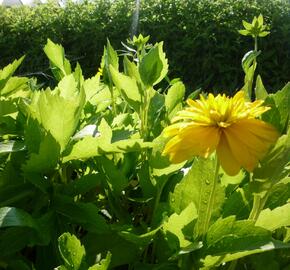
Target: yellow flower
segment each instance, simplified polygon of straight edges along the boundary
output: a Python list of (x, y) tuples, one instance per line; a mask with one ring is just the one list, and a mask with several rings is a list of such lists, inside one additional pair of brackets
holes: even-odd
[(167, 137), (171, 137), (164, 149), (163, 155), (169, 155), (169, 159), (174, 163), (178, 163), (190, 159), (195, 155), (207, 158), (212, 152), (216, 150), (221, 166), (228, 175), (236, 175), (242, 167), (251, 172), (257, 166), (260, 159), (265, 155), (268, 150), (269, 146), (275, 142), (279, 136), (278, 132), (269, 124), (256, 118), (271, 108), (262, 105), (264, 101), (246, 102), (243, 91), (239, 91), (232, 99), (223, 95), (219, 95), (215, 97), (209, 93), (207, 100), (201, 95), (199, 100), (187, 100), (188, 107), (177, 113), (177, 115), (173, 120), (175, 123), (165, 128), (163, 133)]

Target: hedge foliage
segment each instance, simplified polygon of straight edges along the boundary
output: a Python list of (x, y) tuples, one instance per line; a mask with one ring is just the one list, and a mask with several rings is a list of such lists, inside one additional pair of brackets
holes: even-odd
[[(152, 43), (163, 40), (171, 69), (170, 78), (179, 77), (184, 81), (190, 90), (201, 87), (206, 90), (217, 91), (233, 91), (243, 84), (243, 76), (240, 66), (243, 55), (249, 50), (253, 49), (252, 38), (240, 36), (237, 30), (242, 29), (242, 19), (250, 21), (255, 15), (262, 13), (272, 33), (260, 42), (259, 47), (263, 52), (258, 59), (263, 69), (259, 71), (268, 90), (277, 90), (290, 79), (290, 3), (286, 0), (194, 0), (143, 0), (141, 4), (138, 31), (144, 35), (150, 35)], [(20, 70), (20, 74), (30, 74), (32, 70), (43, 81), (49, 79), (48, 63), (42, 50), (48, 38), (63, 45), (70, 60), (74, 65), (78, 61), (81, 65), (87, 77), (95, 74), (99, 66), (102, 53), (107, 38), (109, 38), (115, 49), (123, 50), (120, 40), (126, 41), (130, 34), (131, 24), (135, 6), (135, 0), (96, 0), (92, 2), (85, 2), (81, 4), (68, 3), (64, 9), (53, 3), (31, 7), (23, 6), (15, 8), (0, 8), (0, 68), (26, 53), (25, 63)]]

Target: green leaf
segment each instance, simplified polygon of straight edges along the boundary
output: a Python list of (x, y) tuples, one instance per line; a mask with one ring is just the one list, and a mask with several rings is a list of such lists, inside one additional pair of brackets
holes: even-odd
[(84, 268), (85, 262), (85, 250), (76, 236), (72, 235), (69, 233), (63, 233), (58, 239), (58, 245), (61, 256), (65, 263), (65, 267), (69, 270), (75, 270), (86, 269)]
[(65, 196), (58, 195), (53, 198), (52, 203), (53, 203), (53, 207), (56, 211), (58, 213), (65, 216), (74, 222), (78, 224), (82, 225), (82, 227), (89, 231), (94, 232), (100, 234), (108, 232), (109, 228), (104, 219), (99, 213), (99, 209), (92, 203), (88, 203), (74, 202), (72, 198)]
[(240, 187), (234, 190), (228, 197), (223, 205), (222, 216), (225, 217), (229, 216), (234, 215), (239, 219), (247, 219), (251, 210), (252, 206), (252, 202), (253, 198), (252, 194), (249, 190), (248, 184), (243, 186), (244, 187)]
[(24, 211), (24, 210), (13, 207), (4, 207), (0, 208), (0, 228), (10, 227), (13, 226), (13, 227), (18, 226), (23, 227), (27, 227), (38, 230), (38, 226), (34, 219), (31, 216), (31, 215)]
[(283, 178), (289, 174), (289, 169), (286, 168), (286, 166), (289, 162), (290, 158), (290, 129), (287, 135), (284, 135), (279, 138), (275, 145), (268, 153), (263, 159), (260, 166), (255, 169), (253, 173), (253, 178), (254, 180), (253, 185), (258, 184), (256, 185), (262, 184), (266, 181), (271, 185), (273, 185)]
[(256, 99), (266, 100), (265, 99), (267, 98), (268, 94), (264, 86), (260, 75), (258, 75), (256, 81), (255, 93)]
[(168, 219), (163, 225), (163, 229), (167, 236), (169, 243), (175, 241), (172, 238), (171, 234), (172, 234), (178, 238), (179, 242), (179, 247), (181, 248), (185, 248), (192, 244), (193, 243), (188, 240), (187, 240), (183, 231), (186, 225), (187, 225), (196, 219), (197, 219), (198, 215), (197, 210), (193, 202), (192, 202), (179, 214), (175, 213), (171, 215)]
[(270, 31), (263, 31), (259, 33), (258, 36), (260, 37), (264, 37), (270, 34)]
[(129, 60), (125, 55), (124, 58), (123, 62), (124, 66), (124, 73), (128, 76), (135, 79), (137, 82), (141, 82), (140, 73), (139, 75), (138, 69), (135, 63), (130, 61)]
[(106, 256), (107, 257), (103, 259), (99, 262), (101, 263), (95, 264), (95, 265), (88, 268), (88, 270), (105, 270), (109, 269), (109, 267), (111, 260), (112, 255), (109, 251)]
[(49, 89), (39, 92), (35, 92), (31, 104), (27, 106), (33, 118), (36, 119), (41, 126), (52, 135), (60, 146), (62, 152), (65, 148), (74, 132), (79, 122), (80, 115), (84, 104), (85, 99), (83, 91), (78, 92), (76, 83), (72, 74), (60, 81), (58, 88), (53, 91)]
[(56, 79), (59, 81), (64, 77), (67, 75), (71, 74), (71, 67), (69, 62), (65, 57), (65, 53), (63, 48), (61, 45), (53, 43), (49, 38), (44, 48), (45, 55), (46, 54), (50, 61), (50, 66), (53, 73)]
[(176, 114), (176, 112), (182, 109), (182, 103), (185, 93), (185, 87), (183, 83), (181, 82), (177, 82), (170, 87), (167, 94), (165, 98), (165, 105), (169, 120)]
[(241, 183), (245, 177), (245, 174), (241, 169), (238, 174), (234, 176), (231, 176), (227, 175), (221, 168), (221, 172), (222, 170), (223, 172), (221, 179), (221, 182), (222, 186), (226, 186), (225, 187), (231, 184), (232, 185), (237, 185)]
[(41, 142), (40, 143), (39, 149), (37, 153), (32, 153), (27, 161), (23, 166), (23, 170), (26, 172), (42, 173), (46, 173), (51, 172), (55, 168), (58, 163), (60, 156), (60, 147), (56, 140), (52, 137), (50, 133), (47, 133), (45, 137), (43, 137)]
[(266, 112), (262, 115), (262, 120), (263, 120), (270, 123), (276, 127), (281, 133), (284, 133), (287, 128), (289, 124), (290, 112), (289, 107), (290, 109), (290, 83), (287, 83), (283, 89), (279, 91), (278, 91), (274, 94), (270, 94), (265, 100), (264, 106), (270, 106), (271, 108), (272, 109)]
[(110, 71), (110, 65), (114, 67), (117, 71), (119, 67), (119, 61), (117, 52), (114, 49), (111, 45), (108, 39), (107, 41), (107, 45), (104, 49), (104, 54), (103, 54), (101, 66), (103, 70), (103, 78), (105, 83), (111, 87), (113, 83)]
[(247, 22), (243, 20), (242, 19), (242, 23), (245, 29), (250, 31), (253, 27), (253, 25), (252, 24)]
[(270, 231), (273, 231), (281, 227), (288, 226), (290, 226), (290, 203), (288, 203), (284, 205), (276, 208), (272, 210), (268, 209), (266, 209), (262, 210), (257, 220), (255, 225), (266, 229)]
[(162, 155), (163, 150), (168, 139), (165, 138), (160, 135), (160, 136), (154, 139), (153, 144), (152, 152), (149, 160), (149, 164), (152, 169), (152, 175), (159, 177), (162, 176), (169, 175), (179, 170), (184, 166), (186, 162), (182, 162), (177, 164), (172, 164), (169, 160), (168, 156), (166, 156)]
[(4, 229), (6, 230), (1, 230), (0, 234), (1, 240), (0, 242), (1, 258), (10, 255), (14, 255), (15, 257), (15, 253), (19, 251), (32, 242), (31, 235), (31, 231), (29, 228), (25, 227), (13, 227), (9, 228)]
[(258, 56), (261, 54), (261, 51), (256, 51), (250, 50), (252, 51), (247, 52), (244, 56), (242, 60), (242, 67), (246, 75), (249, 71), (249, 68), (252, 66), (253, 62), (257, 57)]
[(98, 174), (91, 174), (85, 175), (80, 178), (73, 181), (69, 183), (65, 186), (65, 193), (71, 196), (74, 196), (87, 193), (88, 192), (93, 189), (95, 189), (98, 185), (99, 187), (101, 182), (100, 175), (100, 174), (96, 173)]
[(124, 99), (125, 99), (129, 106), (130, 106), (137, 112), (139, 112), (140, 108), (141, 100), (141, 96), (137, 83), (135, 79), (118, 72), (111, 64), (110, 66), (110, 70), (113, 82), (120, 91)]
[[(214, 184), (215, 166), (215, 161), (212, 159), (205, 159), (201, 158), (195, 160), (190, 170), (187, 174), (175, 188), (173, 193), (170, 197), (170, 204), (176, 213), (180, 213), (184, 209), (192, 202), (194, 202), (198, 213), (198, 217), (195, 229), (196, 236), (200, 236), (200, 234), (204, 233), (204, 226), (208, 223), (208, 219), (218, 214), (223, 203), (224, 199), (224, 190), (221, 186), (220, 183), (216, 183), (216, 190), (213, 196), (211, 193)], [(213, 200), (213, 209), (210, 208), (210, 201)]]
[(79, 159), (84, 160), (92, 157), (105, 155), (106, 154), (118, 153), (137, 152), (141, 151), (143, 149), (151, 148), (153, 144), (149, 142), (145, 142), (141, 139), (128, 139), (117, 141), (113, 143), (108, 142), (104, 142), (103, 137), (85, 137), (85, 138), (77, 142), (68, 149), (63, 158), (63, 162), (67, 162), (71, 160)]
[(239, 33), (244, 36), (250, 35), (250, 32), (247, 30), (241, 29), (243, 30), (238, 30)]
[(161, 42), (162, 43), (158, 43), (152, 48), (150, 50), (142, 59), (139, 66), (139, 71), (142, 82), (148, 87), (152, 86), (160, 82), (166, 75), (168, 71), (168, 62), (166, 58), (165, 54), (163, 51), (163, 43)]
[[(105, 234), (98, 234), (88, 233), (84, 238), (84, 244), (86, 248), (87, 254), (93, 260), (95, 260), (96, 254), (102, 253), (106, 253), (109, 251), (112, 255), (111, 259), (110, 268), (111, 269), (117, 268), (117, 266), (122, 266), (129, 263), (138, 261), (140, 257), (143, 250), (138, 248), (135, 244), (129, 242), (120, 236), (117, 231), (113, 231)], [(95, 240), (98, 239), (98, 241)]]
[(255, 249), (253, 245), (252, 247), (243, 251), (228, 253), (222, 256), (208, 255), (203, 259), (200, 261), (204, 264), (202, 265), (205, 267), (200, 269), (208, 270), (208, 267), (211, 267), (221, 265), (222, 263), (231, 261), (251, 255), (266, 252), (271, 250), (284, 249), (288, 249), (290, 248), (290, 244), (285, 244), (279, 241), (273, 240), (271, 241), (266, 241), (263, 243), (257, 243), (256, 247)]
[(120, 170), (116, 168), (116, 166), (113, 161), (105, 157), (99, 157), (98, 160), (101, 167), (113, 192), (114, 192), (119, 195), (120, 195), (123, 190), (128, 186), (129, 181), (125, 175)]
[(9, 96), (14, 93), (20, 90), (26, 90), (27, 86), (26, 84), (29, 80), (28, 78), (24, 77), (11, 77), (6, 83), (5, 85), (0, 92), (2, 96)]
[(20, 59), (16, 60), (14, 60), (14, 62), (8, 65), (1, 70), (0, 71), (0, 94), (2, 94), (2, 91), (5, 86), (7, 82), (14, 73), (19, 66), (22, 62), (24, 60), (24, 56), (23, 55)]
[(130, 231), (122, 231), (118, 232), (118, 236), (119, 235), (123, 238), (129, 242), (133, 243), (138, 246), (142, 246), (144, 247), (148, 245), (149, 243), (153, 241), (156, 234), (160, 229), (160, 225), (159, 227), (155, 229), (143, 234), (139, 234), (139, 235)]
[(96, 95), (100, 90), (100, 74), (99, 76), (98, 74), (93, 77), (84, 81), (83, 85), (85, 93), (86, 98), (86, 102), (90, 102), (93, 106), (94, 104), (94, 100)]
[(0, 99), (0, 117), (9, 116), (9, 115), (13, 117), (14, 118), (16, 118), (18, 110), (16, 105), (15, 104), (12, 100), (2, 99)]
[(26, 150), (25, 143), (21, 141), (11, 141), (13, 140), (9, 141), (0, 142), (0, 155), (9, 153), (22, 151)]
[(0, 207), (3, 207), (9, 205), (13, 205), (13, 204), (22, 200), (26, 200), (27, 198), (28, 197), (34, 195), (35, 190), (31, 184), (29, 183), (21, 183), (17, 184), (12, 184), (4, 186), (1, 186), (0, 191)]
[(254, 226), (254, 221), (244, 220), (236, 221), (234, 216), (231, 216), (224, 219), (220, 219), (213, 224), (209, 229), (206, 239), (205, 245), (201, 251), (204, 253), (204, 259), (201, 260), (204, 267), (217, 266), (225, 262), (237, 259), (249, 255), (263, 252), (274, 249), (285, 248), (289, 248), (290, 244), (285, 244), (278, 241), (272, 240), (271, 232), (265, 229)]

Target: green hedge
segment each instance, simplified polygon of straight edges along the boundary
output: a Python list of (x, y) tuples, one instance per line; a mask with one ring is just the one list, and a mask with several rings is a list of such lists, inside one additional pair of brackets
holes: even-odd
[[(241, 86), (243, 81), (243, 74), (240, 67), (241, 59), (246, 52), (252, 49), (253, 45), (251, 38), (240, 36), (237, 30), (242, 28), (242, 19), (250, 21), (255, 15), (262, 13), (271, 30), (271, 34), (259, 41), (259, 48), (263, 51), (258, 60), (263, 70), (258, 70), (261, 75), (268, 90), (276, 90), (290, 80), (290, 3), (286, 0), (183, 0), (141, 0), (141, 6), (139, 22), (139, 32), (146, 35), (150, 34), (152, 42), (163, 40), (171, 69), (170, 79), (179, 76), (191, 90), (201, 87), (206, 90), (232, 91)], [(27, 55), (25, 63), (19, 71), (22, 74), (30, 74), (32, 70), (42, 81), (48, 79), (43, 74), (49, 74), (47, 61), (42, 49), (48, 38), (63, 45), (69, 58), (73, 63), (80, 62), (86, 76), (94, 74), (98, 68), (105, 43), (108, 37), (116, 49), (123, 49), (120, 40), (125, 41), (130, 34), (132, 16), (134, 9), (134, 0), (97, 0), (93, 3), (69, 4), (64, 9), (52, 3), (34, 7), (0, 8), (0, 68), (23, 54)]]

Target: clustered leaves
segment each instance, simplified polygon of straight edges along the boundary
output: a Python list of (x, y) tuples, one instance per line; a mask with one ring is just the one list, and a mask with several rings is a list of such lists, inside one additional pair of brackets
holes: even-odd
[[(59, 269), (63, 270), (150, 269), (222, 269), (224, 264), (234, 270), (235, 265), (255, 269), (258, 259), (263, 265), (263, 253), (267, 254), (268, 263), (282, 269), (289, 267), (289, 228), (290, 224), (289, 205), (290, 186), (289, 177), (290, 141), (289, 123), (290, 83), (274, 94), (268, 94), (259, 75), (251, 87), (246, 79), (249, 100), (254, 92), (257, 99), (263, 99), (272, 109), (263, 115), (263, 120), (275, 126), (281, 135), (279, 139), (252, 174), (242, 171), (236, 176), (230, 177), (222, 171), (216, 171), (215, 158), (197, 158), (177, 164), (171, 164), (167, 156), (162, 155), (167, 139), (161, 134), (172, 118), (184, 105), (185, 85), (179, 80), (170, 80), (168, 76), (168, 62), (161, 42), (153, 45), (148, 44), (149, 37), (139, 36), (127, 41), (123, 60), (108, 41), (105, 47), (101, 65), (102, 72), (88, 79), (84, 78), (80, 64), (74, 70), (65, 54), (63, 47), (48, 40), (44, 50), (49, 60), (56, 86), (44, 88), (33, 78), (16, 77), (12, 75), (24, 58), (15, 61), (0, 71), (0, 262), (2, 269)], [(244, 60), (243, 65), (246, 75), (254, 60)], [(193, 92), (190, 97), (195, 99), (199, 93)]]

